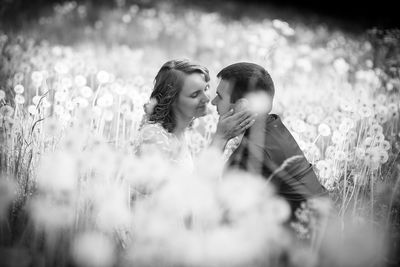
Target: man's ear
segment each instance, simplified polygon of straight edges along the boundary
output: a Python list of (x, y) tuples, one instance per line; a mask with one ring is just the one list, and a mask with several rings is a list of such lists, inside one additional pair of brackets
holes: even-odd
[(245, 110), (249, 108), (249, 102), (248, 100), (244, 98), (241, 98), (237, 100), (234, 105), (234, 109), (235, 113), (240, 111)]

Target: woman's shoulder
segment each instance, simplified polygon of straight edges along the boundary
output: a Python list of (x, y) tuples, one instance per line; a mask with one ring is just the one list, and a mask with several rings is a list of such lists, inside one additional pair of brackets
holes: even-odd
[(146, 123), (140, 128), (139, 133), (139, 134), (142, 139), (149, 140), (154, 139), (158, 140), (163, 139), (168, 139), (169, 134), (167, 130), (159, 123), (154, 123), (148, 122), (150, 123)]
[(141, 127), (139, 131), (142, 132), (150, 133), (151, 132), (168, 133), (166, 129), (161, 125), (161, 123), (152, 122), (148, 122), (141, 126)]

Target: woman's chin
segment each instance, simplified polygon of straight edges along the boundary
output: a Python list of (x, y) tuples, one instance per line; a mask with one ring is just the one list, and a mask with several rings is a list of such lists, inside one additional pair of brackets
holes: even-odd
[(194, 117), (196, 118), (203, 117), (209, 114), (209, 112), (208, 108), (203, 108), (205, 109), (198, 110), (198, 111)]

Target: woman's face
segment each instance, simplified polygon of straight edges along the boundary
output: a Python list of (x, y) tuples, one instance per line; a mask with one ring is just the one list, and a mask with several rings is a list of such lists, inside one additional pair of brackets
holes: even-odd
[(208, 95), (209, 84), (205, 80), (204, 75), (199, 73), (195, 73), (184, 76), (185, 78), (182, 89), (179, 94), (177, 99), (173, 106), (173, 112), (177, 118), (190, 119), (205, 116), (207, 113), (207, 105), (210, 99)]

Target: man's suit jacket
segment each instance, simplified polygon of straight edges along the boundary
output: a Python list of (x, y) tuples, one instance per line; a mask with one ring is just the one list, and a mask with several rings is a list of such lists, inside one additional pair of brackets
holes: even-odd
[[(313, 170), (311, 165), (307, 160), (293, 137), (284, 125), (278, 115), (272, 114), (267, 116), (265, 120), (258, 121), (250, 128), (245, 133), (241, 143), (228, 160), (227, 165), (229, 170), (235, 168), (248, 171), (253, 173), (260, 174), (274, 184), (278, 193), (288, 201), (292, 209), (292, 214), (300, 206), (301, 202), (312, 197), (319, 196), (327, 196), (327, 191), (319, 182), (316, 175)], [(283, 170), (276, 173), (274, 173), (281, 165), (284, 161), (293, 156), (299, 156)]]

